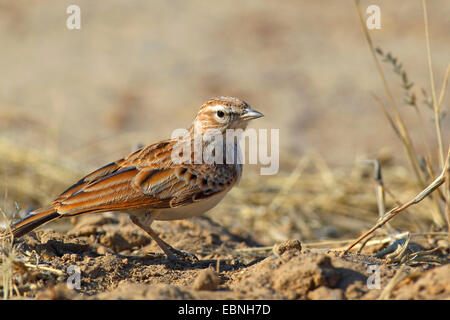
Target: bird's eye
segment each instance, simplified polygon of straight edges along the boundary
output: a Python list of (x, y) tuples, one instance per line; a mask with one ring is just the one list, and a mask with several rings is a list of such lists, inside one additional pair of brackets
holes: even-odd
[(217, 113), (217, 115), (219, 118), (223, 118), (225, 114), (223, 111), (219, 110)]

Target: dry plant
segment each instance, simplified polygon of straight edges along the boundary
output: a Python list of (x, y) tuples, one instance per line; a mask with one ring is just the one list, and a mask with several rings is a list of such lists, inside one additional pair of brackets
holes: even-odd
[[(380, 217), (379, 221), (375, 225), (353, 242), (344, 250), (344, 254), (368, 237), (376, 230), (409, 207), (425, 199), (430, 199), (433, 204), (432, 216), (434, 223), (438, 228), (443, 228), (447, 222), (447, 237), (450, 230), (450, 222), (448, 210), (450, 199), (448, 195), (449, 181), (448, 177), (450, 148), (446, 159), (444, 151), (448, 146), (442, 141), (441, 122), (442, 116), (441, 107), (448, 81), (450, 64), (447, 69), (438, 100), (437, 97), (434, 80), (431, 55), (427, 6), (427, 0), (422, 0), (428, 64), (429, 68), (431, 92), (431, 99), (426, 95), (425, 90), (421, 89), (425, 96), (425, 103), (434, 111), (434, 120), (438, 150), (437, 158), (439, 163), (433, 166), (431, 148), (426, 140), (427, 153), (425, 157), (420, 157), (415, 148), (406, 124), (399, 111), (395, 100), (386, 79), (378, 56), (393, 67), (394, 72), (400, 75), (404, 92), (404, 102), (414, 108), (421, 124), (422, 135), (425, 139), (428, 135), (423, 124), (423, 117), (417, 102), (416, 96), (411, 90), (414, 84), (409, 80), (408, 75), (403, 66), (391, 53), (385, 54), (381, 48), (374, 48), (372, 40), (364, 22), (358, 0), (354, 1), (364, 34), (388, 99), (388, 105), (384, 104), (381, 99), (375, 96), (390, 124), (404, 146), (416, 180), (417, 188), (422, 191), (404, 205), (398, 205)], [(446, 190), (444, 194), (439, 188), (446, 183)], [(440, 173), (436, 178), (434, 166)], [(419, 161), (424, 158), (423, 165)]]
[[(248, 172), (239, 189), (232, 191), (223, 204), (209, 214), (223, 225), (242, 230), (250, 230), (253, 237), (263, 243), (269, 244), (295, 238), (301, 240), (304, 247), (324, 248), (339, 247), (354, 241), (351, 237), (372, 226), (377, 216), (378, 202), (374, 196), (372, 183), (373, 174), (371, 169), (356, 162), (349, 173), (349, 168), (340, 167), (329, 169), (318, 154), (306, 154), (298, 160), (297, 164), (292, 164), (293, 170), (289, 172), (283, 171), (275, 176), (261, 177), (256, 173)], [(432, 207), (428, 204), (418, 208), (408, 208), (410, 214), (402, 216), (392, 222), (392, 230), (409, 230), (413, 240), (423, 240), (428, 238), (439, 239), (447, 237), (447, 232), (431, 232), (426, 228), (433, 222), (428, 212)], [(387, 164), (390, 160), (387, 158), (380, 161), (384, 166), (384, 174), (388, 179), (389, 186), (377, 187), (378, 192), (387, 194), (384, 199), (385, 207), (401, 206), (401, 202), (393, 195), (391, 188), (402, 194), (413, 194), (415, 186), (406, 170), (400, 166), (391, 166)], [(396, 233), (380, 230), (376, 237), (369, 240), (364, 246), (369, 247), (384, 245), (399, 237), (405, 237), (405, 233)], [(270, 246), (266, 246), (258, 251), (270, 251)], [(355, 248), (362, 249), (358, 244)]]
[[(51, 157), (48, 153), (42, 150), (22, 147), (4, 138), (0, 138), (0, 156), (2, 163), (0, 169), (2, 181), (1, 185), (3, 194), (0, 200), (0, 294), (3, 299), (8, 299), (14, 297), (21, 297), (23, 292), (29, 292), (37, 289), (36, 284), (27, 284), (27, 279), (40, 275), (50, 273), (60, 277), (63, 272), (39, 263), (34, 254), (19, 250), (19, 245), (14, 243), (8, 229), (13, 219), (18, 218), (20, 209), (18, 201), (27, 203), (34, 202), (39, 205), (44, 204), (52, 196), (52, 192), (60, 191), (68, 182), (79, 176), (78, 172), (75, 167), (55, 157)], [(11, 205), (11, 199), (16, 200)], [(1, 235), (7, 234), (6, 238)]]
[(8, 205), (6, 199), (11, 198), (20, 203), (24, 202), (29, 204), (42, 205), (49, 201), (66, 186), (68, 182), (76, 180), (80, 175), (80, 170), (61, 155), (54, 155), (46, 150), (22, 146), (6, 138), (0, 137), (0, 158), (2, 159), (0, 167), (1, 191), (5, 196), (0, 201), (6, 201), (0, 207), (4, 209)]
[[(0, 284), (1, 294), (3, 299), (7, 299), (13, 296), (14, 289), (17, 291), (14, 284), (13, 277), (14, 270), (14, 266), (16, 259), (16, 254), (12, 236), (8, 237), (0, 237)], [(4, 211), (0, 209), (1, 217), (6, 227), (9, 226), (9, 220), (6, 215)], [(0, 235), (2, 230), (0, 229)]]
[[(5, 228), (0, 228), (0, 295), (4, 300), (16, 297), (22, 297), (24, 292), (33, 292), (43, 287), (43, 283), (32, 283), (34, 280), (52, 275), (56, 277), (60, 280), (65, 276), (64, 272), (58, 269), (52, 268), (45, 264), (40, 262), (40, 257), (35, 251), (31, 252), (19, 248), (20, 244), (15, 243), (12, 234), (8, 230), (11, 222), (6, 213), (0, 209), (0, 216)], [(8, 236), (2, 236), (6, 234)]]

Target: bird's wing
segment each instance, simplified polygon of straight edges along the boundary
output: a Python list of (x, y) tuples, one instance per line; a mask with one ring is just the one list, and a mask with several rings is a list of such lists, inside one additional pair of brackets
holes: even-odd
[(223, 191), (236, 182), (236, 175), (232, 166), (224, 165), (212, 165), (203, 164), (195, 165), (173, 164), (171, 160), (171, 151), (175, 142), (168, 140), (148, 146), (133, 153), (125, 158), (109, 164), (91, 173), (66, 190), (52, 203), (59, 214), (69, 216), (90, 212), (97, 212), (139, 209), (143, 208), (152, 209), (170, 208), (188, 204), (198, 201)]

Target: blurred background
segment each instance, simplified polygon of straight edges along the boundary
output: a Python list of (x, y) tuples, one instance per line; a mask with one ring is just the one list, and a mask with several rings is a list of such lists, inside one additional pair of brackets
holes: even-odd
[[(209, 215), (236, 232), (249, 232), (264, 244), (289, 238), (316, 239), (355, 236), (374, 223), (378, 215), (371, 168), (358, 160), (379, 158), (382, 162), (385, 182), (402, 202), (416, 193), (403, 147), (382, 112), (372, 93), (386, 101), (386, 96), (365, 41), (353, 1), (322, 0), (318, 1), (234, 1), (169, 0), (135, 1), (49, 1), (1, 0), (0, 5), (0, 206), (9, 213), (44, 204), (88, 171), (122, 157), (133, 150), (138, 143), (147, 144), (169, 137), (173, 129), (188, 126), (202, 103), (213, 96), (226, 95), (239, 97), (264, 114), (264, 118), (253, 123), (254, 128), (280, 129), (280, 172), (277, 176), (261, 177), (257, 166), (247, 165), (242, 184)], [(361, 1), (364, 18), (366, 8), (373, 3), (381, 7), (381, 29), (369, 31), (375, 44), (399, 59), (414, 86), (427, 134), (419, 129), (420, 119), (410, 106), (404, 104), (400, 79), (389, 65), (383, 64), (388, 81), (419, 153), (428, 147), (435, 157), (437, 148), (431, 110), (422, 104), (422, 88), (431, 93), (421, 1), (400, 0), (394, 1)], [(450, 57), (450, 7), (447, 0), (428, 1), (431, 44), (435, 82), (439, 94)], [(66, 7), (76, 3), (81, 9), (81, 30), (68, 30)], [(422, 229), (430, 227), (421, 223), (421, 216), (411, 213), (399, 227)], [(442, 120), (445, 153), (448, 146), (450, 116)], [(448, 91), (441, 108), (448, 111)], [(434, 219), (424, 210), (424, 221)], [(387, 200), (389, 205), (396, 203), (393, 197)]]

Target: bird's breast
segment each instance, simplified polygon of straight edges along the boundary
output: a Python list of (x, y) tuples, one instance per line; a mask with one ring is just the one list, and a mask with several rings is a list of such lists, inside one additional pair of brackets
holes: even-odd
[(178, 207), (159, 210), (158, 209), (159, 213), (155, 219), (156, 220), (176, 220), (189, 218), (201, 215), (216, 206), (224, 197), (228, 191), (226, 190), (224, 191), (188, 205)]

